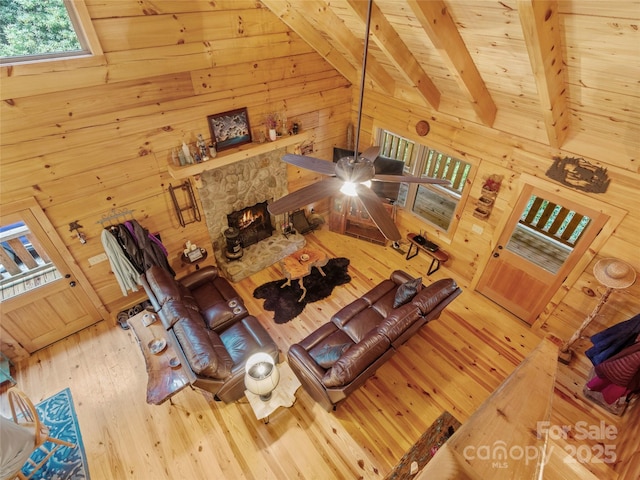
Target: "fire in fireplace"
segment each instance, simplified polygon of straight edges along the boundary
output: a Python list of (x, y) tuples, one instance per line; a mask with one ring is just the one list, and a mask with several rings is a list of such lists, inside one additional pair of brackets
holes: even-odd
[(270, 215), (267, 209), (267, 201), (233, 212), (227, 216), (228, 226), (239, 230), (239, 236), (242, 247), (245, 248), (262, 240), (271, 236), (274, 229), (271, 223)]

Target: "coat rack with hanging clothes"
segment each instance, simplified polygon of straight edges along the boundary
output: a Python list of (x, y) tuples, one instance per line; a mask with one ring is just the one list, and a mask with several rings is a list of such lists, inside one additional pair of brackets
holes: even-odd
[(124, 295), (128, 295), (128, 290), (137, 291), (138, 289), (140, 275), (153, 265), (158, 265), (175, 277), (175, 273), (169, 264), (166, 249), (157, 236), (152, 234), (132, 217), (133, 210), (113, 210), (111, 213), (103, 216), (98, 222), (104, 226), (101, 238), (105, 252), (108, 258), (113, 272)]
[(120, 223), (120, 220), (124, 221), (129, 218), (134, 219), (133, 214), (136, 210), (122, 209), (117, 209), (113, 208), (110, 212), (102, 216), (96, 223), (100, 223), (104, 228), (107, 223), (107, 227), (117, 225), (115, 224)]

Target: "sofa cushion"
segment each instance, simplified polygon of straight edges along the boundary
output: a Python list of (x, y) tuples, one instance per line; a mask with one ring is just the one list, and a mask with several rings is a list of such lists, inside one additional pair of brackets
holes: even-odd
[(199, 309), (195, 299), (189, 290), (173, 278), (169, 272), (158, 266), (151, 266), (145, 273), (146, 280), (161, 309), (167, 302), (174, 300), (183, 302), (186, 307), (196, 311), (200, 310)]
[(415, 304), (408, 304), (396, 310), (380, 324), (377, 330), (380, 333), (386, 336), (392, 344), (397, 339), (421, 317), (421, 313)]
[[(371, 303), (363, 298), (359, 298), (344, 307), (332, 317), (332, 322), (340, 329), (347, 334), (354, 343), (357, 343), (363, 339), (367, 333), (376, 327), (382, 320), (385, 317), (379, 313), (378, 309), (371, 308)], [(375, 297), (379, 299), (379, 294)]]
[(320, 347), (326, 343), (333, 344), (339, 344), (349, 342), (350, 338), (332, 322), (327, 322), (311, 332), (304, 338), (298, 342), (305, 350), (309, 350)]
[(207, 332), (209, 337), (210, 343), (214, 350), (218, 361), (217, 367), (212, 372), (209, 368), (203, 369), (203, 375), (208, 375), (214, 378), (225, 378), (230, 375), (234, 366), (234, 363), (219, 335), (215, 331), (208, 330)]
[(375, 286), (362, 296), (361, 298), (371, 305), (373, 305), (378, 302), (386, 296), (391, 292), (395, 292), (398, 284), (393, 281), (387, 278)]
[(192, 289), (191, 292), (193, 296), (196, 300), (199, 306), (201, 311), (205, 311), (212, 306), (219, 303), (226, 303), (226, 300), (219, 290), (218, 290), (213, 282), (208, 282), (204, 284)]
[(220, 337), (233, 361), (234, 365), (234, 371), (237, 369), (243, 370), (247, 359), (253, 354), (262, 351), (268, 353), (277, 358), (277, 348), (268, 333), (256, 318), (252, 315), (248, 315), (242, 319), (237, 321), (220, 333)]
[(200, 311), (199, 306), (195, 298), (190, 290), (180, 283), (176, 281), (180, 295), (181, 300), (187, 308), (196, 311)]
[(323, 384), (327, 387), (336, 387), (344, 385), (352, 381), (386, 351), (390, 346), (390, 342), (388, 338), (374, 330), (367, 335), (358, 343), (348, 349), (326, 373), (322, 380)]
[(201, 375), (222, 379), (230, 374), (233, 363), (231, 358), (226, 351), (223, 343), (216, 333), (206, 328), (203, 320), (198, 313), (189, 311), (190, 315), (182, 318), (175, 323), (173, 329), (188, 362), (194, 372)]
[(178, 299), (168, 299), (158, 313), (165, 329), (169, 329), (182, 318), (190, 317), (191, 313), (196, 311), (187, 307), (184, 302)]
[(370, 303), (366, 301), (361, 298), (355, 300), (349, 304), (345, 306), (332, 316), (331, 320), (338, 328), (342, 328), (347, 323), (356, 315), (366, 309), (370, 307)]
[(415, 279), (404, 283), (399, 286), (395, 295), (393, 305), (393, 309), (398, 308), (413, 299), (417, 292), (421, 289), (422, 285), (422, 279), (423, 278), (419, 277)]
[(170, 299), (181, 299), (181, 293), (178, 287), (178, 284), (169, 272), (158, 266), (152, 266), (144, 274), (147, 282), (161, 307)]
[(309, 354), (317, 364), (326, 369), (331, 368), (342, 355), (345, 352), (354, 344), (350, 342), (335, 345), (325, 344), (316, 349), (309, 351)]

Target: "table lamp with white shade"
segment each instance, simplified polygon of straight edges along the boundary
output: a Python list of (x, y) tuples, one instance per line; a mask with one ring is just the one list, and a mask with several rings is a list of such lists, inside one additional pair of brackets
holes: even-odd
[(259, 396), (261, 400), (268, 401), (271, 397), (271, 395), (279, 383), (280, 375), (278, 368), (273, 359), (270, 355), (264, 352), (260, 352), (250, 356), (245, 365), (245, 386), (248, 391)]
[(593, 272), (597, 281), (607, 288), (606, 289), (597, 305), (591, 313), (583, 322), (570, 339), (563, 344), (559, 352), (559, 359), (562, 363), (567, 364), (571, 361), (572, 355), (570, 348), (581, 336), (583, 332), (591, 322), (597, 315), (602, 307), (607, 301), (613, 290), (618, 290), (627, 288), (635, 282), (636, 278), (636, 273), (632, 266), (623, 261), (613, 258), (605, 258), (600, 260), (595, 264)]

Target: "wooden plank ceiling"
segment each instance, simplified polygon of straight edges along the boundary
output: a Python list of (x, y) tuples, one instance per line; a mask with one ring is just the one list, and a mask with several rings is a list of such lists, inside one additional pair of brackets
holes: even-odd
[[(590, 25), (598, 35), (631, 35), (617, 19), (638, 17), (637, 5), (632, 2), (617, 2), (610, 10), (598, 8), (597, 2), (584, 2), (545, 0), (373, 0), (366, 82), (367, 88), (490, 126), (494, 125), (497, 115), (513, 116), (513, 110), (537, 120), (542, 131), (541, 139), (555, 148), (561, 148), (573, 128), (580, 128), (578, 121), (572, 126), (572, 117), (577, 119), (600, 117), (604, 115), (595, 99), (601, 95), (583, 95), (584, 85), (570, 85), (571, 77), (581, 79), (581, 72), (568, 72), (572, 67), (584, 68), (578, 57), (585, 53), (586, 65), (598, 65), (593, 60), (595, 50), (573, 43), (584, 38), (573, 29), (577, 19), (594, 18)], [(266, 6), (353, 84), (359, 85), (368, 5), (368, 0), (260, 0)], [(609, 116), (617, 122), (633, 120), (628, 112), (620, 110)], [(633, 51), (627, 50), (629, 67), (638, 66)], [(632, 91), (617, 92), (623, 95), (633, 95), (633, 85), (628, 85)]]

